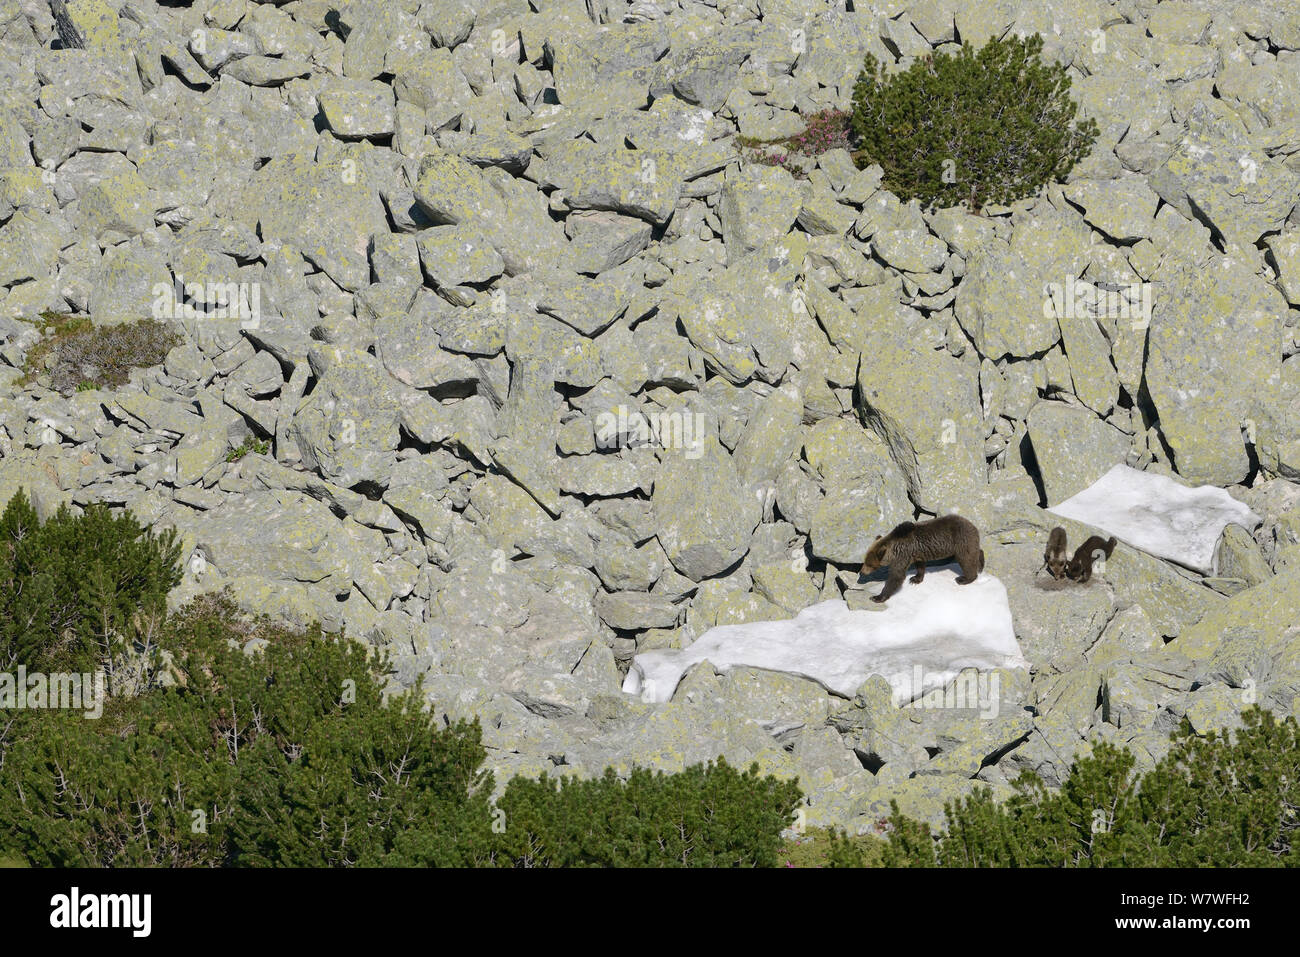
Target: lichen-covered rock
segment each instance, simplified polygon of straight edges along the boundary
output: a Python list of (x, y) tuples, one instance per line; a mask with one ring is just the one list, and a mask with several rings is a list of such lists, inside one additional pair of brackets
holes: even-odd
[(555, 453), (560, 399), (554, 388), (554, 379), (547, 365), (534, 361), (516, 362), (512, 370), (508, 398), (497, 419), (499, 438), (492, 451), (493, 461), (499, 469), (522, 487), (553, 516), (559, 515), (559, 495), (555, 477), (556, 465)]
[(1275, 289), (1259, 280), (1244, 259), (1218, 256), (1207, 270), (1185, 265), (1161, 275), (1150, 324), (1146, 381), (1159, 418), (1161, 432), (1173, 451), (1179, 473), (1190, 482), (1226, 485), (1241, 482), (1251, 470), (1244, 437), (1270, 431), (1278, 405), (1281, 364), (1279, 347), (1280, 325), (1287, 306)]
[(164, 260), (155, 250), (123, 244), (107, 252), (99, 266), (88, 298), (87, 311), (96, 324), (109, 325), (126, 322), (153, 315), (160, 289), (172, 289), (172, 276)]
[(590, 275), (597, 275), (623, 264), (646, 248), (651, 240), (652, 226), (642, 220), (606, 211), (573, 212), (565, 220), (565, 232), (571, 243), (574, 267), (577, 271)]
[(1092, 226), (1118, 243), (1132, 243), (1150, 234), (1160, 197), (1138, 176), (1119, 180), (1079, 180), (1068, 185), (1064, 193), (1069, 200), (1082, 208), (1084, 219)]
[(428, 127), (432, 130), (438, 130), (451, 125), (462, 116), (472, 103), (474, 93), (449, 50), (436, 48), (418, 56), (404, 57), (393, 81), (393, 90), (397, 101), (409, 103), (425, 111)]
[(454, 48), (469, 38), (476, 20), (476, 12), (474, 6), (465, 0), (427, 0), (421, 4), (419, 13), (421, 25), (427, 30), (436, 46), (448, 48)]
[(1180, 634), (1174, 645), (1175, 649), (1198, 663), (1210, 660), (1231, 642), (1246, 641), (1253, 648), (1269, 653), (1279, 650), (1288, 638), (1294, 635), (1294, 609), (1300, 596), (1300, 568), (1293, 564), (1285, 567), (1262, 583), (1239, 592), (1210, 611), (1197, 623)]
[(1281, 381), (1279, 388), (1279, 406), (1270, 426), (1258, 440), (1257, 452), (1267, 469), (1293, 480), (1300, 479), (1300, 356), (1293, 355), (1282, 364)]
[(589, 103), (643, 105), (646, 99), (654, 63), (670, 49), (670, 37), (659, 23), (628, 23), (618, 30), (592, 30), (590, 22), (582, 16), (577, 23), (565, 23), (562, 34), (564, 41), (554, 43), (554, 61), (552, 70), (557, 96), (561, 103), (571, 106)]
[(660, 63), (658, 73), (650, 88), (650, 94), (657, 98), (670, 91), (683, 100), (713, 112), (721, 108), (738, 79), (738, 67), (748, 54), (752, 40), (742, 30), (691, 43), (683, 43)]
[(706, 442), (700, 455), (691, 459), (681, 450), (669, 450), (664, 456), (651, 499), (657, 537), (672, 564), (681, 574), (694, 581), (719, 575), (740, 561), (747, 551), (750, 538), (761, 517), (759, 501), (739, 479), (734, 461), (714, 439)]
[(773, 384), (780, 381), (799, 351), (803, 362), (824, 336), (809, 316), (805, 297), (799, 283), (805, 244), (792, 238), (779, 240), (750, 253), (723, 271), (685, 280), (674, 308), (689, 340), (728, 381), (740, 385), (754, 377)]
[(504, 272), (505, 262), (487, 236), (475, 225), (433, 227), (420, 233), (417, 242), (421, 262), (425, 274), (437, 288), (487, 284)]
[(47, 278), (50, 263), (56, 261), (61, 243), (62, 232), (50, 217), (33, 210), (22, 210), (15, 213), (0, 229), (0, 283), (7, 286)]
[(312, 65), (308, 62), (290, 58), (250, 55), (230, 61), (222, 68), (222, 76), (253, 86), (262, 87), (279, 86), (296, 77), (308, 76), (312, 71)]
[(746, 424), (746, 430), (734, 450), (733, 457), (741, 480), (748, 485), (772, 482), (785, 462), (798, 449), (803, 410), (802, 396), (796, 387), (789, 386), (773, 390), (762, 402)]
[(811, 682), (787, 676), (748, 670), (717, 676), (706, 662), (684, 676), (673, 701), (648, 708), (633, 721), (621, 721), (591, 741), (591, 751), (601, 762), (628, 770), (634, 764), (674, 773), (719, 753), (743, 767), (757, 760), (762, 771), (792, 778), (797, 772), (777, 735), (792, 728), (823, 721), (828, 710), (826, 693)]
[(789, 232), (800, 212), (802, 202), (798, 185), (789, 173), (782, 169), (764, 166), (746, 166), (734, 171), (729, 171), (724, 180), (720, 213), (723, 240), (733, 261), (747, 253), (780, 238)]
[[(894, 463), (905, 479), (909, 496), (919, 507), (942, 514), (976, 497), (976, 489), (984, 484), (983, 453), (983, 429), (979, 415), (977, 369), (950, 355), (932, 351), (921, 352), (905, 339), (883, 336), (875, 352), (862, 354), (857, 376), (860, 419), (886, 443)], [(917, 402), (918, 396), (928, 397), (925, 403)]]
[(1257, 543), (1250, 532), (1238, 525), (1226, 525), (1218, 550), (1216, 567), (1220, 581), (1215, 583), (1216, 589), (1230, 595), (1259, 584), (1270, 578), (1272, 573)]
[(933, 830), (942, 827), (946, 820), (945, 809), (948, 804), (957, 804), (977, 790), (990, 789), (1003, 799), (1015, 792), (1005, 785), (996, 786), (958, 774), (920, 776), (908, 779), (879, 781), (854, 806), (859, 833), (882, 834), (892, 813), (892, 802), (896, 802), (901, 813), (913, 819), (927, 823)]
[(595, 607), (602, 620), (611, 627), (622, 630), (641, 630), (647, 628), (670, 628), (676, 626), (682, 614), (682, 609), (668, 598), (643, 592), (618, 592), (613, 594), (601, 593), (596, 597)]
[(874, 432), (847, 418), (823, 419), (811, 432), (804, 444), (804, 456), (813, 470), (823, 479), (825, 495), (812, 511), (809, 545), (813, 555), (839, 565), (860, 565), (871, 543), (911, 515), (904, 477), (892, 459), (887, 442)]
[(813, 188), (804, 190), (799, 213), (796, 219), (797, 224), (810, 236), (845, 236), (852, 228), (856, 219), (856, 213), (852, 206), (840, 202), (831, 190)]
[(536, 284), (535, 303), (539, 312), (552, 316), (586, 336), (593, 337), (604, 331), (626, 310), (634, 292), (627, 276), (623, 275), (587, 279), (560, 269), (552, 269), (533, 277)]
[(1290, 304), (1300, 306), (1300, 231), (1293, 230), (1265, 238), (1265, 244), (1271, 254), (1273, 262), (1277, 270), (1279, 287)]
[(398, 485), (391, 485), (384, 493), (383, 501), (401, 518), (413, 522), (420, 536), (425, 540), (446, 544), (455, 520), (453, 512), (445, 494), (416, 483), (405, 483)]
[(959, 287), (955, 307), (956, 316), (982, 356), (997, 360), (1008, 356), (1027, 357), (1046, 352), (1060, 339), (1060, 330), (1050, 312), (1044, 316), (1045, 283), (1052, 281), (1034, 274), (1022, 257), (1007, 245), (995, 240), (977, 250), (967, 265), (967, 273)]
[[(1103, 417), (1112, 412), (1119, 395), (1120, 379), (1111, 356), (1111, 345), (1101, 324), (1095, 316), (1096, 308), (1053, 308), (1061, 333), (1061, 341), (1068, 363), (1072, 391), (1082, 403)], [(1075, 302), (1081, 306), (1084, 299), (1080, 296)], [(1127, 381), (1132, 382), (1131, 374)]]
[(291, 245), (344, 289), (355, 291), (370, 283), (369, 250), (372, 236), (388, 232), (387, 217), (375, 185), (369, 181), (357, 157), (346, 154), (327, 160), (296, 153), (274, 158), (254, 175), (245, 194), (227, 199), (232, 217), (257, 229), (264, 240), (275, 239)]
[(421, 161), (414, 190), (414, 199), (424, 213), (434, 222), (440, 224), (473, 224), (484, 230), (493, 230), (506, 219), (505, 202), (492, 188), (479, 168), (461, 157), (441, 151), (431, 151)]
[(487, 475), (473, 486), (464, 516), (483, 537), (492, 551), (500, 549), (502, 559), (518, 550), (518, 543), (528, 539), (550, 523), (550, 516), (527, 491), (503, 475)]
[(385, 486), (399, 440), (398, 417), (400, 407), (392, 381), (383, 367), (374, 357), (345, 348), (316, 345), (309, 354), (312, 370), (318, 381), (316, 387), (294, 414), (292, 433), (306, 465), (336, 484), (351, 487), (365, 481)]
[(395, 129), (396, 111), (393, 91), (388, 85), (374, 81), (346, 80), (333, 83), (319, 95), (319, 100), (322, 112), (327, 122), (336, 135), (349, 139), (391, 135)]
[(249, 576), (263, 579), (314, 584), (333, 594), (347, 595), (352, 585), (347, 562), (334, 531), (336, 523), (325, 505), (299, 492), (267, 490), (228, 500), (196, 522), (194, 513), (175, 513), (176, 526), (191, 553), (200, 555), (201, 561), (188, 560), (187, 569), (201, 587)]
[(1040, 401), (1032, 407), (1027, 422), (1028, 432), (1040, 473), (1048, 506), (1055, 505), (1090, 486), (1115, 465), (1126, 463), (1131, 438), (1100, 419), (1089, 410), (1059, 402)]
[(137, 235), (154, 226), (154, 209), (148, 188), (141, 178), (133, 172), (124, 172), (98, 181), (90, 186), (80, 197), (79, 208), (86, 229), (96, 237), (111, 234), (128, 237)]
[(914, 228), (880, 230), (873, 235), (871, 242), (873, 250), (889, 264), (904, 272), (919, 273), (939, 270), (943, 266), (948, 254), (947, 244), (927, 231)]
[(407, 60), (429, 55), (430, 42), (421, 22), (400, 7), (382, 7), (365, 10), (359, 5), (347, 4), (339, 11), (338, 20), (345, 32), (346, 40), (343, 49), (341, 67), (347, 77), (368, 81), (386, 72), (392, 73)]
[(1187, 135), (1160, 168), (1152, 172), (1148, 182), (1155, 192), (1188, 219), (1202, 218), (1230, 244), (1252, 247), (1263, 234), (1277, 231), (1295, 205), (1300, 176), (1247, 146)]
[(682, 161), (675, 153), (659, 149), (632, 150), (619, 146), (598, 144), (585, 139), (576, 139), (556, 147), (541, 166), (542, 181), (561, 190), (566, 204), (571, 209), (607, 210), (648, 221), (654, 225), (663, 225), (672, 214), (682, 193), (684, 171)]
[[(1164, 639), (1174, 638), (1204, 618), (1223, 603), (1224, 598), (1166, 563), (1138, 551), (1120, 546), (1107, 561), (1105, 578), (1121, 603), (1136, 605), (1141, 608), (1158, 634)], [(1086, 535), (1082, 526), (1077, 537), (1080, 543)]]

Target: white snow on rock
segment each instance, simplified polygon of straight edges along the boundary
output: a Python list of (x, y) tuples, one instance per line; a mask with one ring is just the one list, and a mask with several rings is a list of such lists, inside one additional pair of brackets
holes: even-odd
[(959, 570), (955, 565), (933, 566), (920, 586), (909, 582), (885, 604), (852, 611), (842, 599), (827, 601), (805, 608), (793, 619), (711, 627), (686, 649), (656, 649), (635, 656), (622, 688), (648, 702), (670, 701), (684, 672), (705, 659), (722, 672), (738, 666), (785, 672), (814, 680), (831, 691), (850, 698), (870, 675), (880, 674), (889, 681), (897, 705), (949, 684), (964, 669), (1027, 668), (1014, 633), (1006, 589), (997, 578), (983, 573), (970, 585), (955, 584)]
[(1262, 518), (1220, 488), (1207, 485), (1189, 487), (1161, 474), (1143, 472), (1118, 464), (1095, 483), (1047, 511), (1095, 527), (1136, 548), (1207, 575), (1217, 574), (1216, 547), (1226, 525), (1232, 522), (1252, 531)]

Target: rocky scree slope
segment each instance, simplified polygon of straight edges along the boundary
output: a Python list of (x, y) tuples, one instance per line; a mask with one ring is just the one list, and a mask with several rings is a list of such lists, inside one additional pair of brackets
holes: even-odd
[[(783, 0), (401, 0), (397, 2), (69, 0), (87, 48), (62, 50), (46, 3), (0, 0), (0, 499), (26, 485), (41, 509), (106, 501), (184, 535), (188, 572), (174, 600), (228, 586), (246, 609), (341, 629), (391, 652), (400, 686), (421, 676), (437, 713), (480, 717), (498, 781), (513, 773), (592, 774), (637, 763), (673, 770), (717, 754), (802, 780), (810, 822), (872, 828), (894, 797), (907, 813), (935, 819), (945, 799), (1034, 770), (1052, 784), (1092, 741), (1123, 741), (1148, 764), (1184, 716), (1200, 731), (1233, 723), (1251, 700), (1291, 712), (1300, 684), (1300, 192), (1300, 13), (1288, 2), (853, 3)], [(1005, 582), (1029, 671), (1001, 674), (996, 718), (958, 709), (894, 709), (874, 679), (850, 701), (786, 674), (694, 668), (669, 704), (650, 705), (618, 690), (636, 650), (682, 645), (713, 625), (790, 616), (819, 599), (863, 596), (851, 572), (873, 537), (904, 518), (956, 508), (982, 526), (989, 571)], [(790, 136), (816, 111), (846, 108), (865, 52), (894, 63), (1010, 32), (1043, 34), (1044, 56), (1069, 64), (1075, 96), (1102, 136), (1066, 183), (983, 217), (903, 203), (841, 149), (768, 167), (736, 143)], [(1227, 488), (1266, 519), (1254, 534), (1230, 527), (1212, 580), (1122, 546), (1090, 586), (1045, 590), (1033, 578), (1055, 505), (1120, 462)], [(150, 316), (161, 305), (183, 340), (123, 388), (61, 394), (23, 371), (41, 311), (72, 312), (103, 326)], [(194, 283), (178, 309), (157, 290)], [(270, 448), (226, 461), (250, 439)]]

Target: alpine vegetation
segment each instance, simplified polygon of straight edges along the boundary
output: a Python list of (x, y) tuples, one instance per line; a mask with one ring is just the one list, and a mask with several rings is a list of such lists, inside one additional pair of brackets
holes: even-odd
[(1095, 119), (1077, 120), (1078, 104), (1070, 98), (1071, 77), (1062, 63), (1042, 62), (1042, 36), (992, 38), (979, 49), (965, 41), (956, 52), (939, 51), (915, 58), (907, 69), (893, 74), (870, 52), (853, 92), (852, 128), (859, 140), (858, 165), (878, 164), (882, 168), (884, 185), (904, 200), (916, 198), (926, 207), (966, 205), (974, 212), (989, 204), (1004, 204), (1035, 195), (1046, 183), (1063, 181), (1073, 166), (1089, 152), (1099, 132)]

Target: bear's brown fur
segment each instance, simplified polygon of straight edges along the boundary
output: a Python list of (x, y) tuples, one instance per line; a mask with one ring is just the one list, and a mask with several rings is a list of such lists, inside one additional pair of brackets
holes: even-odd
[(1064, 527), (1057, 526), (1051, 530), (1044, 556), (1044, 565), (1055, 580), (1063, 580), (1069, 560), (1067, 554), (1067, 536)]
[(1108, 560), (1117, 544), (1117, 538), (1113, 536), (1108, 540), (1104, 539), (1094, 534), (1086, 540), (1075, 552), (1066, 569), (1067, 574), (1072, 580), (1083, 583), (1089, 582), (1092, 572), (1092, 566), (1100, 552)]
[(984, 554), (979, 545), (979, 531), (969, 520), (957, 515), (948, 515), (924, 522), (903, 522), (887, 534), (877, 539), (868, 550), (860, 569), (860, 575), (866, 575), (887, 564), (890, 570), (885, 586), (872, 600), (883, 603), (900, 589), (907, 571), (914, 563), (918, 569), (910, 581), (917, 584), (924, 580), (926, 562), (955, 558), (962, 568), (962, 575), (956, 579), (959, 584), (970, 584), (984, 568)]

